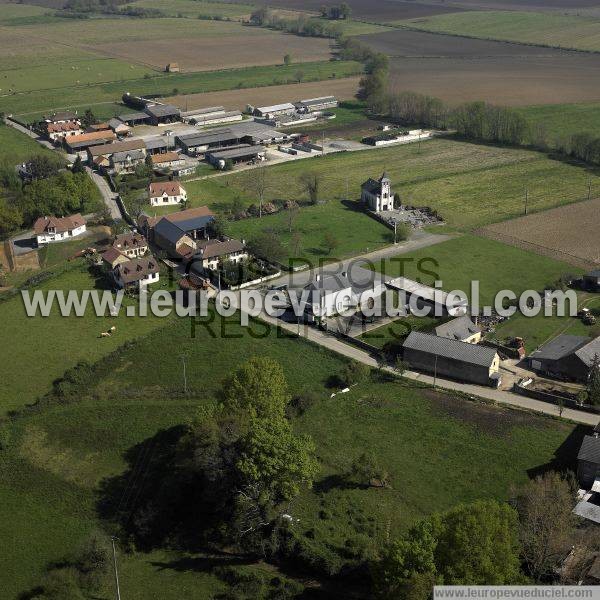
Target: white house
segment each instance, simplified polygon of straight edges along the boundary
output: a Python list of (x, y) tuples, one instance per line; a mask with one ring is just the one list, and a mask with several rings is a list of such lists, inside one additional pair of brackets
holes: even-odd
[(310, 293), (307, 299), (307, 312), (315, 317), (327, 317), (342, 313), (356, 306), (357, 302), (351, 283), (346, 274), (340, 274), (325, 276), (317, 275), (314, 281), (307, 285), (304, 289)]
[(361, 201), (373, 211), (378, 212), (394, 209), (394, 195), (391, 188), (391, 181), (385, 172), (378, 180), (369, 179), (361, 185)]
[(152, 257), (147, 258), (141, 258), (129, 260), (125, 262), (121, 262), (114, 267), (113, 271), (113, 275), (115, 282), (118, 287), (127, 289), (134, 288), (140, 289), (148, 285), (159, 281), (159, 269), (157, 261)]
[(82, 234), (86, 231), (86, 220), (78, 213), (73, 215), (65, 217), (39, 217), (34, 224), (34, 231), (38, 245), (76, 237)]
[(151, 206), (160, 206), (180, 204), (187, 202), (187, 192), (179, 182), (173, 181), (169, 181), (167, 182), (154, 182), (149, 185), (149, 198)]
[(223, 241), (216, 239), (199, 241), (196, 246), (198, 252), (197, 256), (202, 261), (202, 265), (205, 269), (216, 270), (221, 262), (228, 261), (236, 264), (248, 258), (248, 254), (245, 248), (243, 241), (239, 241), (234, 239), (228, 239)]
[(141, 234), (136, 232), (127, 232), (116, 236), (112, 246), (114, 248), (129, 258), (138, 258), (144, 256), (149, 250), (147, 239)]

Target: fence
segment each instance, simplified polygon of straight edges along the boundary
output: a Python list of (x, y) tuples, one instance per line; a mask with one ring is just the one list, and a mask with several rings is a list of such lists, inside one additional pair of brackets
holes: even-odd
[(564, 407), (578, 410), (594, 414), (600, 414), (600, 408), (589, 405), (580, 405), (573, 399), (568, 397), (550, 393), (539, 390), (532, 389), (515, 384), (513, 389), (517, 394), (546, 402), (558, 406), (563, 405)]

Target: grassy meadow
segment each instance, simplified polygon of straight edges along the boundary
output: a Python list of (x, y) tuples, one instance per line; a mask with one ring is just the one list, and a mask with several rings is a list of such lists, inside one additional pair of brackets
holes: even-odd
[[(313, 490), (304, 492), (290, 508), (302, 532), (342, 554), (349, 539), (364, 544), (379, 543), (410, 525), (416, 518), (451, 506), (460, 501), (484, 497), (506, 498), (511, 484), (525, 481), (531, 471), (553, 462), (560, 448), (571, 439), (574, 427), (556, 421), (460, 400), (407, 383), (373, 380), (352, 388), (350, 393), (331, 399), (328, 381), (345, 365), (341, 358), (308, 342), (253, 323), (253, 336), (232, 319), (198, 323), (193, 338), (187, 318), (168, 322), (96, 364), (67, 402), (45, 404), (8, 422), (10, 442), (0, 461), (0, 535), (14, 541), (0, 579), (8, 599), (36, 585), (48, 562), (57, 561), (74, 550), (88, 532), (107, 526), (97, 515), (96, 502), (103, 499), (103, 482), (124, 472), (129, 465), (127, 454), (134, 446), (148, 448), (154, 435), (187, 422), (202, 405), (213, 401), (213, 394), (230, 370), (251, 355), (270, 356), (283, 365), (292, 395), (311, 389), (318, 399), (303, 415), (292, 420), (297, 431), (313, 435), (321, 467)], [(157, 593), (167, 600), (180, 598), (182, 592), (191, 600), (207, 598), (223, 587), (209, 569), (213, 563), (191, 555), (157, 552), (126, 554), (121, 560), (122, 593), (135, 600), (142, 600)], [(368, 447), (391, 474), (392, 489), (367, 489), (344, 483), (351, 461)], [(182, 394), (181, 355), (187, 356), (190, 395)], [(297, 368), (299, 354), (303, 360), (303, 370)]]
[[(129, 340), (145, 334), (161, 323), (161, 319), (150, 316), (138, 319), (126, 319), (122, 314), (118, 317), (95, 317), (90, 307), (84, 317), (63, 318), (56, 306), (49, 317), (28, 318), (20, 294), (0, 304), (0, 319), (3, 324), (3, 343), (0, 347), (0, 376), (4, 384), (0, 393), (0, 415), (33, 402), (50, 390), (53, 381), (80, 360), (94, 361), (111, 352)], [(57, 266), (58, 275), (47, 280), (39, 289), (74, 290), (94, 289), (96, 282), (89, 272), (82, 258), (66, 266), (63, 273), (61, 266)], [(115, 324), (117, 331), (112, 337), (100, 339), (100, 333), (107, 330)], [(23, 378), (23, 371), (14, 368), (15, 363), (27, 370), (27, 376)], [(166, 285), (167, 281), (161, 281), (158, 285)]]
[[(333, 234), (340, 242), (335, 255), (358, 254), (390, 242), (390, 230), (356, 211), (356, 203), (344, 203), (347, 188), (350, 201), (358, 199), (361, 183), (369, 177), (379, 177), (383, 168), (387, 171), (404, 204), (432, 207), (438, 211), (452, 230), (468, 231), (483, 225), (521, 215), (524, 209), (525, 191), (527, 187), (529, 212), (538, 211), (579, 200), (587, 196), (589, 179), (592, 183), (592, 190), (599, 190), (600, 182), (596, 173), (590, 169), (549, 158), (542, 153), (461, 142), (448, 139), (438, 139), (421, 143), (380, 149), (320, 156), (268, 167), (266, 200), (308, 200), (300, 181), (301, 175), (310, 171), (320, 175), (319, 197), (324, 203), (301, 208), (290, 229), (289, 216), (285, 211), (276, 215), (231, 222), (230, 229), (231, 235), (248, 238), (260, 230), (274, 231), (287, 246), (290, 254), (295, 254), (292, 237), (295, 232), (301, 238), (299, 255), (313, 258), (324, 255), (325, 233)], [(245, 206), (256, 201), (252, 188), (252, 172), (239, 172), (186, 183), (191, 206), (207, 204), (227, 214), (236, 198)]]
[(534, 126), (541, 126), (549, 138), (551, 144), (557, 139), (577, 133), (589, 133), (600, 137), (600, 103), (588, 103), (586, 104), (570, 104), (540, 105), (525, 107), (520, 107), (515, 109), (526, 118)]
[(0, 122), (0, 161), (8, 160), (15, 165), (34, 155), (44, 154), (50, 152), (28, 136), (4, 124), (4, 122)]
[(399, 24), (426, 31), (446, 33), (486, 39), (500, 40), (555, 47), (592, 51), (600, 51), (600, 19), (595, 17), (583, 17), (553, 13), (541, 13), (521, 11), (464, 11), (399, 22)]

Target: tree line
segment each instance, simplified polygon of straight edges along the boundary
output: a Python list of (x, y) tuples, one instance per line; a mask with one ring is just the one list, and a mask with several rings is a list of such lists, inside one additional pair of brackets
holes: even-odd
[(5, 236), (22, 227), (30, 227), (38, 217), (47, 215), (62, 216), (79, 212), (86, 213), (98, 208), (98, 190), (86, 173), (80, 160), (71, 171), (65, 169), (62, 161), (57, 155), (33, 155), (25, 163), (30, 180), (23, 181), (10, 161), (6, 160), (0, 163), (0, 188), (4, 193), (0, 200), (0, 236)]
[(546, 152), (550, 151), (564, 156), (573, 158), (592, 165), (600, 165), (600, 136), (585, 132), (575, 133), (550, 139), (543, 125), (534, 124), (518, 111), (509, 107), (495, 105), (482, 101), (467, 102), (457, 106), (452, 106), (438, 98), (410, 91), (397, 91), (389, 83), (389, 75), (386, 61), (378, 57), (367, 62), (367, 73), (361, 80), (358, 97), (366, 101), (369, 110), (377, 114), (384, 115), (399, 123), (443, 130), (455, 130), (457, 134), (466, 139), (527, 147)]

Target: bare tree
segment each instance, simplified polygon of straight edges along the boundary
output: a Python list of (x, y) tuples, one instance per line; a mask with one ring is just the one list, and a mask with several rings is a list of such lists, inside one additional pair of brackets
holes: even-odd
[(574, 490), (571, 482), (554, 472), (550, 472), (529, 482), (515, 492), (513, 502), (519, 514), (519, 531), (523, 557), (530, 575), (537, 581), (543, 581), (552, 574), (564, 556), (564, 550), (572, 544), (574, 537), (574, 518), (572, 512), (574, 497)]
[(316, 204), (318, 200), (319, 190), (321, 182), (321, 177), (319, 173), (312, 171), (310, 172), (305, 172), (300, 176), (299, 181), (308, 195), (310, 200), (312, 204)]
[(300, 252), (302, 240), (302, 235), (298, 232), (297, 231), (292, 234), (291, 240), (293, 253), (294, 258), (295, 257), (299, 257), (298, 256)]
[(298, 210), (299, 212), (298, 206), (294, 203), (295, 204), (290, 204), (287, 210), (287, 216), (288, 230), (291, 235), (293, 229), (294, 223), (298, 215)]
[(250, 175), (250, 180), (249, 182), (251, 190), (255, 193), (259, 201), (259, 218), (262, 218), (262, 208), (265, 197), (271, 183), (266, 166), (260, 166), (249, 171)]

